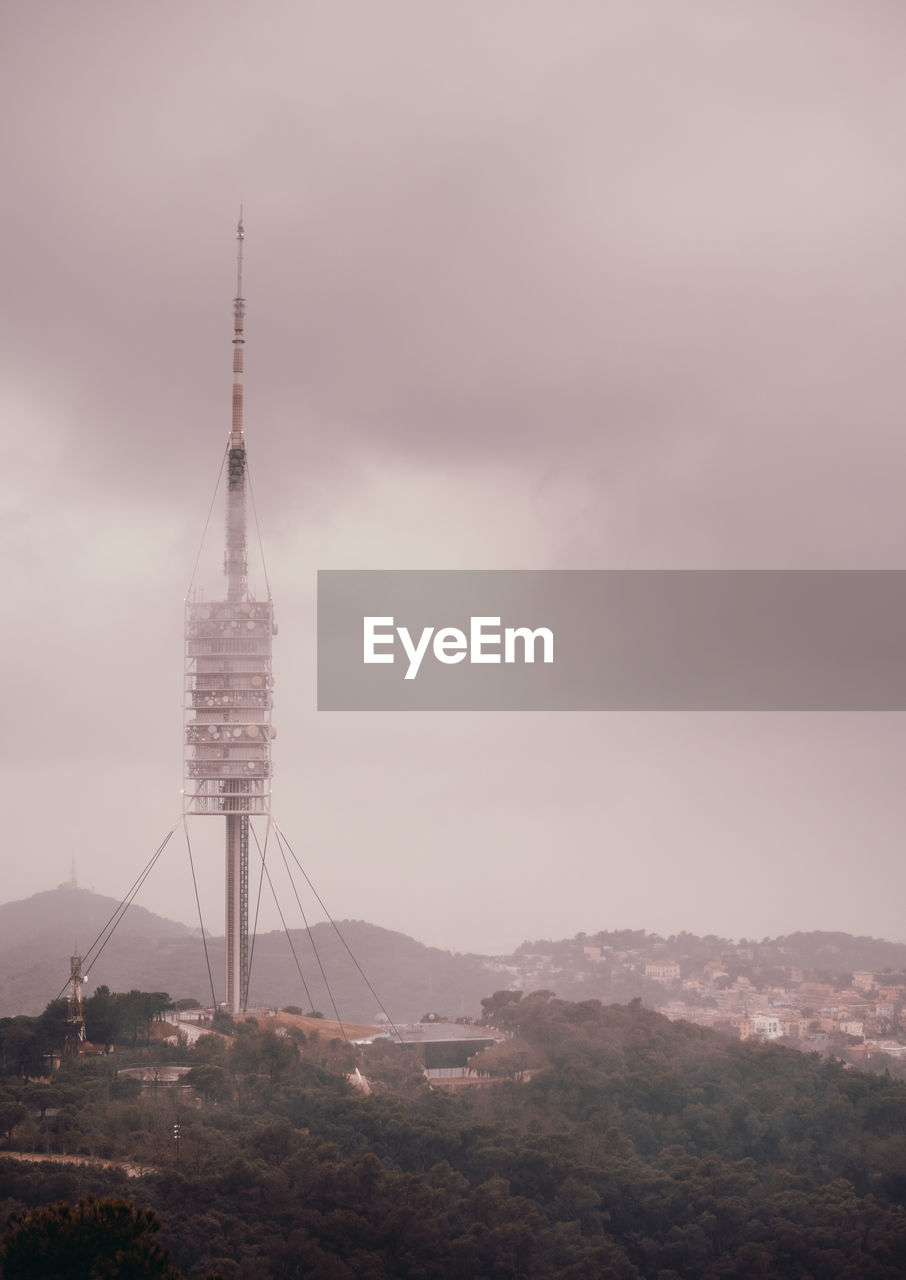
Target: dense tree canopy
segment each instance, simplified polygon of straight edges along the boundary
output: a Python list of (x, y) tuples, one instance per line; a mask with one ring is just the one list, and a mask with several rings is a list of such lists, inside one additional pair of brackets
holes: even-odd
[(11, 1216), (0, 1250), (4, 1280), (111, 1280), (115, 1277), (127, 1277), (131, 1280), (180, 1280), (180, 1273), (171, 1265), (168, 1251), (154, 1238), (161, 1225), (152, 1210), (140, 1210), (131, 1202), (111, 1198), (98, 1200), (90, 1196), (74, 1205), (59, 1202)]
[[(196, 1105), (166, 1089), (121, 1093), (111, 1059), (69, 1060), (49, 1087), (8, 1076), (0, 1102), (9, 1108), (11, 1141), (48, 1153), (78, 1150), (143, 1166), (137, 1179), (116, 1168), (26, 1165), (0, 1157), (0, 1216), (13, 1215), (4, 1248), (22, 1236), (31, 1209), (62, 1200), (43, 1221), (65, 1233), (87, 1192), (132, 1204), (112, 1222), (143, 1247), (161, 1242), (186, 1278), (216, 1273), (228, 1280), (306, 1276), (354, 1280), (560, 1280), (719, 1280), (722, 1276), (898, 1280), (906, 1268), (906, 1086), (777, 1046), (739, 1044), (697, 1027), (672, 1023), (640, 1006), (558, 1001), (548, 993), (497, 992), (491, 999), (498, 1023), (518, 1031), (531, 1071), (502, 1070), (499, 1081), (453, 1094), (430, 1089), (411, 1054), (386, 1043), (357, 1053), (314, 1036), (289, 1039), (252, 1023), (236, 1023), (231, 1037), (210, 1036), (193, 1049), (151, 1048), (136, 1060), (152, 1063), (171, 1053), (190, 1067)], [(350, 1087), (345, 1075), (354, 1064), (373, 1083), (370, 1097)], [(162, 1229), (138, 1230), (145, 1219), (137, 1205), (154, 1209)]]

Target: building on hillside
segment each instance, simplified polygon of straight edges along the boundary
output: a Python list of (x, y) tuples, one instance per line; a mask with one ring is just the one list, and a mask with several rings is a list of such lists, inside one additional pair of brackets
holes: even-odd
[(864, 1023), (860, 1020), (841, 1020), (838, 1025), (838, 1029), (845, 1034), (858, 1038), (862, 1038), (864, 1033)]
[(751, 1035), (762, 1040), (769, 1040), (778, 1039), (783, 1033), (780, 1020), (777, 1016), (760, 1013), (752, 1016), (749, 1020)]
[(808, 1031), (808, 1020), (792, 1014), (788, 1016), (781, 1014), (779, 1018), (781, 1030), (781, 1034), (786, 1037), (794, 1039), (800, 1039), (807, 1035)]
[(899, 1059), (906, 1057), (906, 1046), (896, 1041), (884, 1039), (875, 1041), (870, 1047), (875, 1051), (883, 1053), (891, 1057)]

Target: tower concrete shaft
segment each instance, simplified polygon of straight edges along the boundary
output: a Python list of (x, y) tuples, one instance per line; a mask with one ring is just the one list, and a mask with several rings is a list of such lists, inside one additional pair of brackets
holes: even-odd
[(249, 821), (248, 815), (226, 815), (226, 1005), (235, 1017), (246, 1008), (248, 990), (248, 881)]

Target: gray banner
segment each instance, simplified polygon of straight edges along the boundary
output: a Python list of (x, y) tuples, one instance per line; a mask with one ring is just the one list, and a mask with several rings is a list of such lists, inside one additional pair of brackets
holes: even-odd
[(630, 710), (857, 711), (906, 710), (906, 571), (321, 571), (318, 575), (318, 706), (320, 710)]

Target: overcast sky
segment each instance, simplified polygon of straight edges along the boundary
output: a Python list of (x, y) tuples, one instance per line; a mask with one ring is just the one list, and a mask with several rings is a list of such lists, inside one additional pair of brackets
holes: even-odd
[[(5, 583), (3, 900), (16, 900), (69, 879), (121, 898), (179, 816), (183, 603), (229, 430), (236, 215), (246, 215), (246, 438), (265, 559), (277, 610), (274, 814), (332, 914), (380, 924), (455, 950), (507, 951), (523, 940), (626, 927), (757, 937), (819, 927), (903, 939), (906, 725), (903, 715), (319, 714), (315, 708), (314, 580), (317, 568), (905, 568), (906, 370), (906, 7), (890, 0), (647, 0), (507, 3), (165, 0), (152, 4), (8, 0), (0, 17), (2, 180), (2, 530)], [(184, 836), (178, 830), (138, 900), (169, 917), (197, 923)], [(190, 830), (208, 930), (222, 933), (223, 823), (196, 818)], [(222, 494), (211, 519), (215, 561), (224, 536)]]

